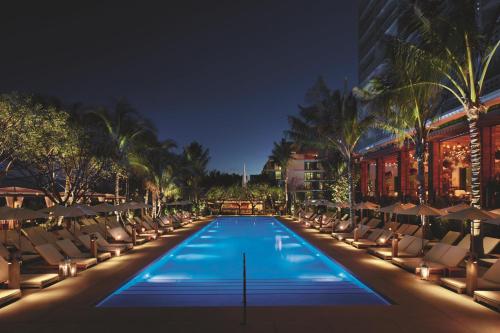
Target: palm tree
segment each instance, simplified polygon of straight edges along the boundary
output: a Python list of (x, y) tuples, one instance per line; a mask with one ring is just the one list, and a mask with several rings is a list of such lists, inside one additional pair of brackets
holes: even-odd
[(288, 213), (288, 174), (287, 169), (289, 161), (292, 159), (293, 151), (293, 144), (283, 138), (280, 142), (274, 142), (274, 146), (271, 154), (270, 159), (274, 161), (281, 169), (281, 176), (284, 183), (285, 205), (285, 209)]
[[(409, 60), (409, 65), (421, 68), (427, 66), (440, 74), (440, 78), (436, 80), (421, 80), (412, 85), (434, 85), (451, 94), (464, 110), (468, 121), (470, 138), (472, 179), (471, 184), (471, 205), (480, 208), (481, 190), (481, 145), (478, 121), (482, 114), (486, 113), (488, 108), (482, 100), (486, 77), (491, 62), (500, 44), (500, 40), (493, 40), (495, 26), (499, 12), (493, 14), (490, 22), (480, 22), (476, 10), (476, 1), (470, 0), (453, 0), (437, 2), (428, 0), (419, 2), (413, 7), (414, 13), (414, 21), (412, 27), (416, 27), (419, 38), (417, 43), (399, 40), (398, 53), (401, 57)], [(443, 7), (447, 10), (440, 10), (439, 6)]]
[(347, 89), (344, 89), (344, 94), (339, 91), (331, 91), (326, 87), (322, 87), (323, 92), (320, 94), (322, 98), (309, 107), (300, 107), (299, 117), (293, 116), (289, 117), (291, 128), (288, 132), (289, 136), (296, 142), (310, 146), (315, 146), (322, 149), (333, 150), (337, 150), (343, 158), (348, 170), (350, 211), (351, 224), (353, 227), (355, 223), (354, 216), (354, 207), (355, 201), (354, 192), (355, 188), (354, 183), (354, 167), (355, 151), (359, 141), (373, 123), (373, 117), (370, 115), (362, 117), (358, 108), (356, 99), (352, 93), (347, 93)]
[(356, 95), (365, 101), (375, 118), (375, 126), (394, 135), (401, 145), (411, 141), (415, 147), (415, 157), (417, 161), (418, 199), (421, 204), (426, 202), (425, 173), (425, 159), (429, 135), (433, 128), (429, 124), (439, 116), (443, 99), (440, 88), (432, 85), (416, 85), (415, 83), (422, 80), (434, 80), (438, 79), (436, 72), (428, 66), (417, 66), (412, 63), (412, 59), (402, 57), (397, 51), (398, 40), (390, 40), (388, 44), (388, 58), (384, 73), (369, 82), (364, 90), (355, 88)]
[[(425, 162), (429, 136), (433, 128), (430, 124), (441, 112), (442, 99), (441, 89), (433, 85), (415, 85), (414, 83), (423, 80), (437, 80), (436, 71), (427, 66), (415, 66), (410, 59), (401, 57), (394, 47), (399, 42), (391, 40), (388, 46), (388, 59), (384, 73), (370, 82), (365, 90), (355, 90), (367, 100), (375, 118), (375, 126), (380, 128), (389, 133), (393, 134), (401, 145), (411, 141), (415, 147), (415, 158), (417, 162), (418, 197), (420, 204), (426, 203)], [(421, 215), (424, 235), (427, 231), (425, 217)]]
[(145, 180), (146, 180), (146, 191), (151, 191), (153, 207), (152, 214), (155, 218), (161, 211), (161, 197), (164, 196), (171, 195), (176, 192), (177, 188), (175, 180), (174, 168), (176, 157), (171, 151), (172, 149), (177, 147), (175, 142), (167, 139), (162, 142), (153, 142), (144, 148), (146, 152), (145, 160), (142, 162), (147, 169)]
[(202, 182), (207, 172), (208, 163), (210, 162), (209, 150), (203, 147), (202, 145), (195, 141), (184, 147), (181, 159), (182, 167), (182, 180), (184, 188), (187, 192), (196, 205), (197, 204), (202, 190)]
[(114, 112), (110, 112), (105, 109), (101, 109), (96, 111), (91, 111), (91, 113), (97, 116), (102, 122), (108, 134), (110, 139), (114, 146), (114, 152), (116, 161), (115, 180), (115, 202), (119, 203), (120, 185), (120, 178), (128, 179), (128, 173), (131, 168), (137, 168), (147, 170), (141, 151), (138, 147), (139, 140), (141, 135), (153, 131), (152, 127), (136, 116), (135, 110), (127, 103), (121, 101), (116, 104)]

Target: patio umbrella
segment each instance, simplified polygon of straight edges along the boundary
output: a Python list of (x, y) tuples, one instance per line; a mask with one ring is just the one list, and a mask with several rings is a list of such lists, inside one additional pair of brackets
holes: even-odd
[(451, 213), (460, 211), (466, 209), (470, 207), (470, 205), (464, 203), (460, 203), (460, 204), (455, 205), (444, 208), (442, 210), (448, 213)]
[(423, 216), (440, 216), (444, 214), (445, 213), (441, 210), (436, 208), (434, 208), (426, 204), (418, 204), (411, 208), (406, 209), (401, 211), (400, 214), (404, 215)]
[(402, 211), (400, 214), (405, 215), (420, 216), (421, 220), (422, 234), (422, 253), (423, 255), (424, 247), (424, 243), (426, 227), (425, 218), (427, 216), (440, 216), (444, 213), (440, 210), (432, 207), (426, 204), (419, 204), (413, 207)]
[(492, 224), (493, 225), (500, 226), (500, 217), (497, 217), (497, 218), (486, 220), (484, 220), (484, 223)]
[[(22, 225), (22, 221), (40, 218), (47, 218), (47, 214), (41, 212), (28, 209), (24, 208), (13, 208), (6, 206), (0, 208), (0, 220), (14, 220), (18, 221), (18, 228), (21, 229)], [(19, 248), (21, 248), (21, 230), (19, 230)]]
[[(476, 236), (479, 236), (480, 224), (481, 220), (490, 220), (495, 219), (498, 217), (496, 214), (471, 206), (468, 207), (468, 208), (452, 213), (442, 216), (442, 218), (464, 221), (472, 221), (471, 239), (470, 246), (470, 253), (472, 258), (476, 257)], [(478, 244), (477, 245), (482, 246)]]
[(98, 214), (89, 206), (76, 204), (77, 205), (68, 206), (56, 205), (46, 208), (38, 210), (44, 212), (49, 212), (51, 216), (55, 217), (70, 218), (73, 225), (73, 232), (75, 232), (75, 222), (74, 218), (86, 216), (94, 216)]
[(489, 212), (497, 215), (500, 215), (500, 208), (492, 210)]
[(89, 206), (80, 205), (64, 206), (60, 205), (57, 205), (39, 210), (41, 212), (46, 212), (50, 214), (55, 217), (63, 217), (68, 218), (72, 217), (93, 216), (97, 215), (95, 211)]
[(90, 209), (97, 213), (107, 213), (116, 211), (116, 206), (106, 203), (101, 203), (94, 206), (90, 206)]
[(364, 201), (366, 202), (361, 202), (354, 205), (354, 209), (359, 209), (361, 214), (360, 215), (361, 218), (360, 221), (363, 217), (363, 211), (364, 209), (373, 210), (377, 210), (381, 207), (379, 205), (368, 201)]
[(401, 213), (402, 211), (415, 207), (415, 205), (411, 203), (406, 203), (396, 202), (394, 204), (380, 208), (379, 211), (385, 214), (387, 214), (385, 213), (395, 214), (397, 220), (397, 215)]

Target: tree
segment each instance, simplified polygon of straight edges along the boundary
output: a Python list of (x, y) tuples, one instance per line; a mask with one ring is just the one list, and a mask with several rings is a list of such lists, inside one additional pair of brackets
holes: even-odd
[(369, 83), (365, 90), (354, 90), (358, 95), (367, 102), (375, 118), (375, 126), (380, 128), (394, 135), (401, 145), (411, 141), (415, 146), (415, 157), (417, 162), (418, 196), (420, 204), (427, 202), (425, 183), (425, 159), (429, 136), (434, 127), (428, 125), (440, 115), (443, 97), (439, 88), (432, 85), (415, 85), (415, 83), (424, 80), (437, 80), (436, 71), (422, 63), (414, 64), (413, 59), (402, 57), (397, 50), (399, 42), (393, 39), (388, 42), (388, 59), (384, 72)]
[(283, 138), (280, 142), (274, 142), (274, 146), (270, 158), (272, 160), (280, 167), (281, 171), (281, 176), (284, 183), (285, 204), (285, 208), (288, 213), (288, 168), (288, 162), (292, 159), (293, 151), (293, 146), (292, 142), (290, 142)]
[(184, 147), (181, 158), (181, 180), (184, 192), (197, 204), (203, 189), (202, 186), (202, 182), (206, 174), (208, 164), (210, 160), (209, 154), (209, 150), (205, 148), (200, 144), (195, 141)]
[(114, 146), (113, 155), (115, 162), (115, 202), (119, 203), (120, 185), (120, 178), (128, 179), (129, 172), (133, 168), (147, 169), (140, 154), (141, 150), (137, 149), (137, 145), (142, 135), (148, 132), (153, 132), (153, 128), (144, 120), (138, 117), (135, 110), (127, 103), (123, 101), (119, 101), (115, 106), (114, 112), (110, 112), (105, 109), (100, 109), (96, 111), (91, 111), (91, 113), (100, 119), (106, 130), (110, 140)]
[(218, 213), (221, 214), (224, 203), (228, 198), (228, 194), (227, 187), (221, 186), (212, 186), (207, 192), (205, 196), (207, 200), (212, 202), (217, 205), (218, 205)]
[(151, 192), (152, 206), (152, 216), (155, 217), (162, 211), (162, 200), (163, 198), (175, 196), (179, 190), (175, 182), (176, 178), (174, 172), (176, 156), (170, 151), (177, 146), (175, 142), (171, 140), (165, 140), (159, 143), (154, 136), (153, 141), (151, 141), (143, 149), (145, 152), (141, 163), (147, 169), (145, 177), (146, 192)]
[(352, 93), (348, 93), (346, 88), (342, 94), (338, 90), (331, 91), (326, 87), (322, 87), (321, 100), (315, 101), (313, 105), (305, 107), (300, 107), (299, 116), (289, 116), (290, 128), (288, 135), (296, 142), (328, 150), (337, 150), (341, 155), (347, 165), (349, 185), (349, 195), (351, 224), (354, 225), (354, 206), (355, 202), (354, 191), (354, 166), (355, 150), (360, 139), (372, 124), (374, 119), (370, 115), (362, 118), (357, 105), (356, 99)]
[(4, 150), (16, 167), (16, 171), (26, 178), (35, 187), (40, 190), (55, 203), (63, 205), (69, 205), (86, 196), (95, 184), (104, 177), (111, 164), (109, 156), (109, 147), (100, 135), (91, 128), (83, 126), (78, 122), (66, 111), (50, 105), (43, 105), (37, 102), (30, 97), (12, 95), (0, 103), (0, 117), (13, 117), (18, 119), (12, 121), (20, 126), (16, 130), (15, 125), (7, 128), (4, 134), (14, 144)]

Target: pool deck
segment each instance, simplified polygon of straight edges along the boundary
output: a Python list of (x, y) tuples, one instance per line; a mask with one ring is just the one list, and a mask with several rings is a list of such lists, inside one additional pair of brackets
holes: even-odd
[(82, 273), (77, 277), (60, 282), (43, 290), (24, 292), (23, 298), (0, 309), (0, 332), (7, 332), (139, 332), (143, 331), (182, 332), (341, 332), (490, 332), (499, 332), (500, 314), (482, 305), (473, 302), (471, 298), (457, 294), (432, 283), (426, 282), (390, 264), (345, 244), (333, 240), (328, 234), (321, 234), (296, 223), (284, 220), (284, 224), (347, 268), (363, 282), (391, 301), (395, 305), (387, 306), (299, 307), (263, 308), (248, 308), (248, 325), (241, 326), (241, 308), (95, 308), (96, 304), (120, 286), (142, 268), (210, 222), (197, 222), (190, 227), (181, 229), (158, 240), (138, 247), (126, 255), (111, 259)]

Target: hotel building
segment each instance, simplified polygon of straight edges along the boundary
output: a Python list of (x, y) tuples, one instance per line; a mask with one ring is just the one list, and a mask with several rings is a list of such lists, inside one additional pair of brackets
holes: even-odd
[[(429, 201), (437, 206), (444, 206), (469, 199), (471, 176), (468, 126), (464, 112), (455, 101), (450, 100), (444, 104), (440, 117), (432, 124), (436, 129), (431, 132), (425, 167), (425, 178)], [(417, 196), (417, 166), (414, 157), (414, 148), (410, 143), (400, 147), (393, 137), (385, 133), (372, 131), (359, 147), (361, 176), (359, 192), (364, 198), (386, 203), (396, 200), (415, 200)], [(481, 203), (484, 208), (498, 208), (500, 204), (499, 192), (500, 188), (500, 55), (498, 51), (490, 68), (482, 101), (490, 107), (487, 114), (482, 115), (479, 123), (481, 134), (482, 157), (481, 170)], [(362, 86), (383, 69), (384, 53), (380, 43), (384, 35), (393, 35), (398, 33), (397, 19), (408, 2), (391, 0), (361, 0), (359, 10), (359, 85)], [(478, 1), (477, 5), (479, 18), (496, 12), (500, 3), (496, 1)], [(496, 25), (495, 39), (500, 39), (500, 24)]]
[[(294, 152), (287, 166), (288, 180), (288, 189), (292, 196), (292, 200), (294, 199), (302, 201), (308, 199), (318, 199), (323, 198), (326, 188), (325, 172), (317, 153), (310, 152), (304, 153), (298, 152)], [(277, 182), (278, 186), (284, 186), (284, 182), (281, 167), (269, 159), (264, 167), (262, 173), (266, 175), (271, 179)]]

